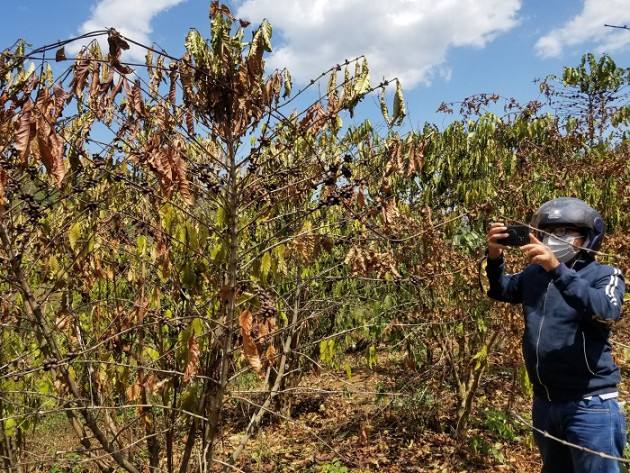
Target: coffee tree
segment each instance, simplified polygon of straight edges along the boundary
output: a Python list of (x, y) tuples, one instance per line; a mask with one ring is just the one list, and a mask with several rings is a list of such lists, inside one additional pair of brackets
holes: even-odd
[[(107, 32), (109, 50), (105, 56), (96, 42), (83, 49), (67, 71), (55, 78), (40, 49), (26, 54), (22, 43), (2, 55), (2, 182), (3, 216), (0, 230), (3, 272), (3, 385), (4, 449), (8, 469), (21, 470), (15, 452), (29, 423), (59, 406), (81, 442), (81, 454), (101, 471), (159, 469), (174, 471), (207, 470), (215, 462), (215, 449), (226, 401), (247, 405), (249, 415), (241, 442), (227, 461), (233, 462), (271, 403), (283, 404), (280, 394), (299, 381), (299, 357), (295, 352), (302, 331), (330, 306), (313, 300), (318, 284), (330, 270), (319, 265), (322, 258), (341, 267), (345, 253), (330, 233), (349, 224), (340, 209), (354, 207), (360, 178), (354, 175), (354, 158), (373, 132), (369, 125), (347, 129), (341, 115), (351, 113), (365, 95), (372, 92), (366, 61), (359, 59), (334, 67), (328, 74), (327, 94), (303, 110), (293, 109), (292, 84), (287, 70), (265, 74), (263, 57), (271, 48), (271, 26), (266, 21), (244, 42), (245, 23), (233, 17), (226, 7), (212, 2), (210, 40), (193, 30), (186, 39), (186, 52), (180, 59), (147, 47), (146, 69), (138, 72), (122, 61), (129, 42), (112, 29)], [(248, 370), (265, 380), (266, 390), (254, 395), (238, 394), (236, 387)], [(390, 122), (400, 121), (402, 113), (399, 89)], [(56, 62), (69, 62), (62, 47), (56, 51)]]

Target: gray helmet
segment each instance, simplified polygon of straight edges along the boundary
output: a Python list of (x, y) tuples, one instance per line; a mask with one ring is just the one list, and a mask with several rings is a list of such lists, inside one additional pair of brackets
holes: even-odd
[(596, 251), (600, 248), (605, 231), (605, 225), (603, 219), (599, 213), (580, 199), (568, 197), (561, 197), (549, 201), (543, 204), (534, 214), (531, 221), (531, 226), (543, 230), (547, 228), (561, 226), (570, 226), (575, 227), (581, 230), (586, 238), (582, 248)]

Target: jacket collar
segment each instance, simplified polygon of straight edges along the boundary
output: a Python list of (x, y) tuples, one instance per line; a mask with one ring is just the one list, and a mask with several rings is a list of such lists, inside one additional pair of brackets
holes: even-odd
[(575, 257), (575, 258), (567, 263), (566, 262), (566, 266), (571, 269), (577, 270), (581, 269), (590, 264), (595, 260), (594, 256), (588, 252), (580, 251)]

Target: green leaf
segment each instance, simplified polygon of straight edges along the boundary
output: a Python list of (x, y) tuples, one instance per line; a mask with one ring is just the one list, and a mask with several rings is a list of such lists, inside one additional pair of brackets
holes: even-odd
[(186, 241), (191, 251), (196, 252), (199, 250), (199, 242), (197, 229), (193, 226), (187, 223), (185, 227), (186, 233)]
[(368, 366), (371, 370), (377, 363), (377, 358), (378, 358), (376, 349), (374, 345), (371, 345), (366, 351), (366, 361), (368, 365)]
[(198, 337), (202, 335), (204, 331), (204, 324), (202, 319), (200, 318), (194, 318), (191, 322), (189, 328), (191, 332), (193, 336)]
[(215, 225), (217, 229), (224, 229), (227, 223), (227, 215), (222, 207), (219, 207), (216, 212), (215, 221)]
[(528, 397), (531, 397), (533, 394), (533, 385), (530, 380), (526, 369), (524, 364), (519, 367), (519, 380), (522, 392)]
[(68, 237), (71, 249), (75, 251), (77, 244), (81, 238), (83, 230), (81, 224), (78, 222), (71, 226), (68, 233)]
[(263, 256), (261, 262), (260, 270), (261, 278), (265, 281), (267, 277), (271, 268), (272, 262), (271, 256), (269, 252), (266, 252)]
[(222, 243), (213, 247), (213, 248), (210, 255), (211, 260), (218, 264), (222, 263), (225, 260), (227, 252), (225, 247)]
[(51, 255), (49, 259), (48, 265), (50, 270), (53, 275), (56, 275), (60, 268), (60, 266), (57, 258), (55, 255)]
[(137, 238), (137, 255), (141, 257), (145, 256), (146, 255), (147, 245), (147, 240), (145, 236), (140, 234)]
[(481, 349), (471, 358), (477, 362), (475, 366), (475, 370), (478, 370), (486, 360), (487, 358), (487, 346), (485, 345), (481, 347)]
[(210, 231), (207, 225), (201, 225), (199, 226), (198, 233), (198, 238), (199, 246), (202, 247), (205, 245), (210, 235)]
[(184, 267), (181, 276), (181, 280), (182, 284), (185, 288), (189, 289), (193, 288), (197, 278), (194, 270), (191, 263), (187, 263)]
[(153, 348), (146, 346), (145, 346), (143, 350), (143, 354), (144, 356), (149, 358), (154, 361), (158, 359), (159, 357), (159, 352)]
[(183, 391), (181, 398), (181, 408), (185, 411), (194, 412), (196, 407), (197, 395), (197, 390), (195, 384), (191, 384), (188, 388)]
[(9, 418), (3, 421), (4, 427), (4, 431), (7, 436), (10, 437), (13, 435), (15, 426), (15, 419), (13, 418)]
[(334, 351), (335, 343), (333, 339), (323, 340), (325, 341), (320, 342), (320, 360), (326, 365), (334, 369)]

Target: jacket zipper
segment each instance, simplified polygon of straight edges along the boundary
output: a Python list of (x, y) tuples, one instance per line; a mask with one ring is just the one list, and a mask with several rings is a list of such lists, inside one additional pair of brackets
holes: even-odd
[(596, 375), (595, 374), (591, 368), (588, 359), (587, 355), (586, 342), (584, 331), (583, 330), (581, 331), (583, 343), (583, 348), (585, 363), (588, 370), (592, 375)]
[(539, 347), (542, 330), (543, 323), (546, 316), (546, 306), (550, 287), (552, 283), (548, 283), (548, 284), (543, 305), (543, 309), (536, 343), (536, 372), (538, 379), (539, 383), (544, 387), (547, 394), (548, 401), (551, 401), (550, 394), (548, 389), (546, 385), (542, 382), (541, 377), (539, 371)]

